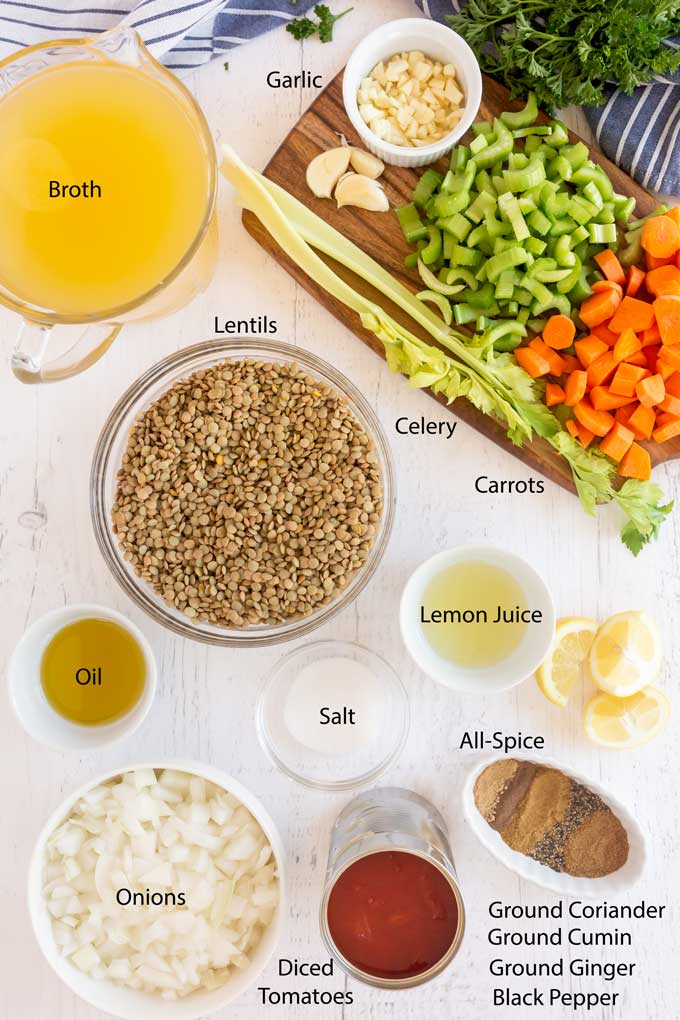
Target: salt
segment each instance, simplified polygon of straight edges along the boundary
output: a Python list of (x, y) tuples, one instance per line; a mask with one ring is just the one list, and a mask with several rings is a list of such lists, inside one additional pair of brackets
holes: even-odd
[(380, 732), (382, 712), (379, 680), (368, 667), (348, 657), (337, 656), (321, 659), (304, 667), (292, 683), (284, 705), (284, 723), (291, 736), (308, 749), (324, 755), (342, 755), (355, 753), (364, 749), (376, 740)]

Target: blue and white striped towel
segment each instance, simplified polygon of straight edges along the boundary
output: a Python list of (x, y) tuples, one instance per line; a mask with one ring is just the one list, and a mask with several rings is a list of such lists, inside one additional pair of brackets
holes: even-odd
[(156, 58), (175, 71), (186, 71), (223, 55), (230, 49), (303, 14), (312, 6), (315, 0), (187, 0), (89, 0), (92, 6), (84, 6), (88, 0), (59, 0), (58, 5), (47, 0), (0, 0), (0, 59), (9, 56), (21, 47), (46, 41), (96, 35), (122, 23), (135, 28)]
[[(123, 22), (137, 29), (155, 56), (175, 71), (184, 71), (201, 65), (248, 40), (305, 13), (316, 0), (187, 0), (98, 0), (100, 6), (82, 7), (89, 0), (60, 0), (60, 5), (30, 0), (0, 0), (0, 58), (8, 56), (22, 46), (50, 40), (98, 34)], [(675, 152), (680, 133), (680, 74), (668, 79), (658, 79), (628, 97), (611, 88), (605, 106), (585, 111), (604, 152), (644, 186), (670, 194), (680, 194), (680, 146)], [(439, 20), (460, 7), (460, 0), (415, 0), (425, 15)]]

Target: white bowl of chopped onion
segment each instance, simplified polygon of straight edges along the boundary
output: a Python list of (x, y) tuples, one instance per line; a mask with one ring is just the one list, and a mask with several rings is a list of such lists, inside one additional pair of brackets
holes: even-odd
[(345, 69), (343, 83), (343, 100), (348, 117), (366, 147), (385, 162), (402, 167), (415, 167), (434, 162), (446, 154), (470, 127), (477, 113), (482, 98), (482, 80), (479, 65), (473, 52), (463, 38), (443, 24), (424, 18), (398, 19), (381, 26), (363, 39), (353, 52)]
[(257, 798), (235, 780), (212, 767), (191, 761), (136, 765), (106, 773), (77, 790), (52, 814), (37, 841), (28, 872), (29, 909), (37, 940), (48, 963), (71, 990), (94, 1007), (124, 1020), (196, 1020), (227, 1005), (256, 980), (272, 955), (283, 925), (284, 848), (273, 822)]

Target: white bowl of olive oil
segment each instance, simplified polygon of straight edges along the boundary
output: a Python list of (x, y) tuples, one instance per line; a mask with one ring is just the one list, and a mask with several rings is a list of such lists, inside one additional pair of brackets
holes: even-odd
[(532, 566), (513, 553), (488, 545), (471, 545), (457, 547), (437, 554), (420, 565), (409, 578), (402, 595), (400, 610), (401, 633), (408, 652), (423, 672), (444, 685), (459, 691), (485, 694), (506, 690), (520, 683), (534, 672), (548, 653), (554, 635), (555, 611), (551, 595), (544, 581)]
[(14, 711), (26, 731), (37, 741), (58, 750), (83, 752), (107, 746), (131, 734), (142, 724), (150, 709), (156, 691), (157, 671), (152, 650), (144, 635), (129, 619), (114, 610), (95, 604), (77, 604), (59, 608), (43, 616), (27, 629), (15, 649), (8, 667), (9, 694)]

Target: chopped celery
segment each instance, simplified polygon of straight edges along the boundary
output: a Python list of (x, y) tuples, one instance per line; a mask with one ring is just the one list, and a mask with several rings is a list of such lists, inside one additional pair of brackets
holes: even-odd
[[(464, 170), (471, 154), (470, 148), (460, 143), (452, 152), (451, 169), (458, 171)], [(454, 160), (454, 154), (455, 156), (455, 163)]]
[(413, 193), (412, 203), (423, 209), (441, 183), (443, 178), (441, 174), (430, 168), (425, 171), (420, 178)]
[(451, 259), (452, 264), (456, 265), (471, 266), (478, 266), (482, 261), (482, 254), (475, 250), (461, 245), (454, 245), (452, 250)]
[(542, 236), (548, 233), (551, 226), (551, 222), (540, 209), (537, 209), (530, 214), (527, 221), (532, 231)]
[(396, 214), (406, 241), (411, 244), (428, 237), (428, 232), (427, 227), (422, 221), (416, 207), (412, 202), (397, 209)]
[(588, 159), (588, 148), (582, 141), (574, 144), (564, 146), (559, 154), (569, 162), (573, 171), (578, 170)]
[[(457, 241), (462, 243), (469, 235), (472, 230), (472, 225), (468, 219), (460, 213), (457, 212), (451, 216), (437, 222), (437, 225), (450, 235), (454, 237)], [(445, 253), (445, 257), (450, 259), (450, 251)]]
[(528, 97), (525, 105), (521, 110), (515, 111), (506, 111), (501, 114), (501, 121), (509, 128), (513, 130), (523, 128), (533, 124), (538, 115), (538, 108), (535, 95), (532, 91)]
[(469, 146), (471, 154), (476, 155), (489, 146), (488, 137), (484, 134), (477, 134)]
[(436, 262), (440, 259), (442, 252), (442, 232), (437, 226), (431, 225), (427, 227), (429, 235), (429, 242), (425, 248), (421, 251), (421, 260), (428, 266)]
[(453, 313), (456, 324), (463, 325), (475, 321), (478, 315), (478, 309), (464, 303), (456, 303), (453, 309)]
[(505, 159), (512, 151), (514, 143), (514, 139), (511, 132), (501, 120), (496, 118), (493, 125), (493, 130), (495, 137), (493, 142), (479, 154), (475, 158), (478, 170), (484, 169), (491, 166), (499, 159)]
[(540, 160), (533, 158), (527, 167), (522, 169), (514, 170), (505, 170), (503, 174), (504, 187), (513, 192), (523, 192), (537, 186), (546, 179), (546, 173), (544, 164)]
[(506, 194), (499, 197), (498, 201), (498, 205), (501, 215), (510, 222), (516, 239), (522, 241), (530, 237), (530, 231), (519, 206), (517, 198), (513, 195)]
[(496, 207), (497, 201), (495, 197), (487, 192), (481, 192), (468, 207), (466, 211), (467, 217), (477, 224), (485, 217), (487, 212), (492, 212)]
[(453, 315), (450, 302), (441, 294), (428, 289), (417, 293), (416, 296), (419, 300), (428, 302), (435, 305), (439, 310), (446, 325), (450, 325), (452, 321)]
[(533, 236), (527, 238), (524, 244), (525, 249), (533, 256), (540, 256), (545, 252), (547, 245), (545, 241)]
[(485, 121), (479, 121), (472, 124), (472, 132), (475, 137), (481, 134), (488, 135), (493, 133), (493, 126), (491, 122)]
[(436, 196), (434, 200), (434, 204), (433, 213), (436, 218), (446, 218), (467, 208), (470, 202), (470, 197), (468, 191), (460, 191), (456, 194), (446, 194), (442, 193)]
[(517, 244), (508, 250), (499, 253), (491, 257), (486, 264), (487, 270), (487, 277), (489, 281), (494, 282), (504, 270), (513, 268), (526, 263), (530, 257), (528, 253)]
[(598, 244), (615, 244), (618, 237), (617, 229), (615, 224), (606, 224), (592, 223), (588, 226), (591, 242)]

